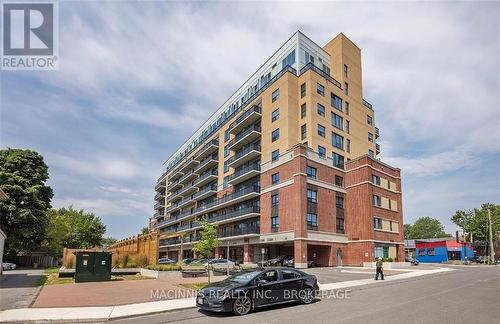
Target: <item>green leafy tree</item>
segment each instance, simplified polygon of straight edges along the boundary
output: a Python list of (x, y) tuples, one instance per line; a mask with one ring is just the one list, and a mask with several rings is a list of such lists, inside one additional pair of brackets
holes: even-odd
[(444, 227), (439, 220), (429, 217), (421, 217), (414, 222), (409, 228), (409, 239), (416, 239), (437, 238), (452, 237), (452, 235), (444, 232)]
[(117, 239), (112, 237), (107, 237), (102, 239), (101, 245), (103, 249), (107, 249), (110, 246), (117, 242)]
[(0, 150), (0, 188), (7, 194), (8, 199), (0, 201), (0, 227), (6, 233), (5, 252), (6, 259), (11, 259), (20, 254), (28, 254), (33, 251), (39, 249), (42, 242), (45, 237), (47, 224), (46, 210), (51, 208), (50, 202), (53, 196), (53, 190), (45, 184), (49, 178), (48, 167), (45, 163), (42, 156), (33, 150), (13, 149), (9, 148)]
[(141, 233), (142, 235), (147, 234), (149, 233), (149, 229), (148, 227), (144, 227), (141, 229)]
[(71, 206), (67, 208), (52, 209), (47, 212), (49, 223), (47, 230), (47, 237), (44, 245), (55, 255), (61, 255), (64, 247), (69, 248), (78, 249), (91, 248), (97, 246), (101, 246), (106, 227), (102, 222), (100, 218), (91, 213), (87, 213), (83, 210), (75, 210)]
[(472, 233), (473, 239), (476, 240), (488, 242), (489, 236), (489, 230), (488, 209), (491, 213), (492, 223), (492, 232), (495, 233), (500, 230), (500, 205), (497, 205), (489, 203), (484, 203), (480, 208), (476, 208), (472, 210), (458, 210), (450, 219), (458, 226), (467, 232)]
[(404, 224), (404, 239), (410, 239), (410, 232), (412, 224)]
[[(195, 252), (205, 258), (212, 258), (218, 245), (217, 232), (217, 227), (213, 224), (208, 221), (209, 220), (203, 219), (200, 223), (202, 227), (200, 234), (200, 239), (194, 244), (193, 249)], [(210, 270), (208, 267), (208, 282), (210, 283)]]

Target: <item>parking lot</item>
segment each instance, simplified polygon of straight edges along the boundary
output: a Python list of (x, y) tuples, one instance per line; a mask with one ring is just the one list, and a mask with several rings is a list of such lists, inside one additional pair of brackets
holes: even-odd
[(2, 276), (0, 276), (0, 310), (30, 307), (34, 301), (40, 288), (37, 284), (44, 270), (7, 270), (9, 271), (4, 271)]

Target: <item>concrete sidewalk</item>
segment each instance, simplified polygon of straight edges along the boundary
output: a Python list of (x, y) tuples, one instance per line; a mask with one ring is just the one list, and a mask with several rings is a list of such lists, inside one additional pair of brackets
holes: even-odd
[[(13, 309), (0, 312), (0, 321), (5, 322), (10, 322), (64, 320), (68, 321), (75, 320), (107, 320), (125, 317), (156, 313), (195, 307), (195, 298), (188, 298), (186, 299), (178, 299), (116, 306), (94, 307), (42, 308)], [(389, 277), (384, 281), (396, 281), (416, 277), (450, 271), (454, 269), (446, 268), (439, 268), (430, 270), (416, 270), (395, 275)], [(322, 291), (353, 287), (377, 283), (372, 279), (362, 279), (319, 285)]]

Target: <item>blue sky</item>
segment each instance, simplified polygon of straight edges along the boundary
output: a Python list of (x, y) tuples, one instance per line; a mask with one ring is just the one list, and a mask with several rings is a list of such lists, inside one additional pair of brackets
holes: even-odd
[(60, 1), (60, 71), (1, 71), (0, 147), (31, 148), (42, 154), (50, 168), (50, 185), (54, 190), (53, 207), (72, 206), (95, 212), (107, 224), (107, 235), (120, 238), (138, 233), (153, 213), (154, 183), (161, 174), (162, 163), (298, 28), (321, 46), (342, 31), (362, 49), (364, 97), (373, 104), (381, 134), (382, 160), (403, 169), (404, 219), (409, 223), (421, 216), (438, 217), (450, 232), (455, 229), (449, 219), (455, 210), (475, 207), (484, 202), (500, 203), (500, 54), (500, 4), (493, 2), (421, 2), (367, 3), (363, 2), (287, 3), (239, 3), (113, 2), (75, 2)]

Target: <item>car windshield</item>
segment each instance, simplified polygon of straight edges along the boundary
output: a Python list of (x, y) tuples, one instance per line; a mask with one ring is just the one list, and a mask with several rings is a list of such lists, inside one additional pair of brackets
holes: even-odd
[(239, 273), (229, 277), (226, 280), (228, 281), (240, 283), (247, 283), (253, 279), (259, 274), (261, 273), (261, 271), (257, 271), (253, 270), (255, 271), (248, 271)]

